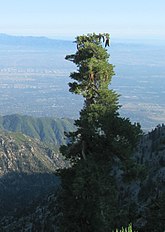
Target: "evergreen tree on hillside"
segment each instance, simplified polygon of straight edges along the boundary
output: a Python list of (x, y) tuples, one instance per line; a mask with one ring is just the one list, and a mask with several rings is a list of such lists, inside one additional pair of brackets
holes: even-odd
[(145, 227), (146, 231), (154, 231), (161, 232), (165, 230), (165, 197), (165, 193), (161, 193), (154, 201), (152, 199), (149, 205), (146, 217), (147, 221), (147, 223)]
[(126, 118), (120, 117), (118, 110), (120, 106), (118, 102), (119, 95), (108, 87), (114, 74), (113, 65), (109, 63), (109, 56), (105, 47), (104, 43), (109, 44), (109, 34), (94, 34), (90, 34), (76, 37), (77, 50), (75, 54), (66, 56), (66, 59), (77, 65), (77, 70), (69, 75), (74, 80), (69, 84), (71, 93), (81, 94), (84, 98), (84, 106), (80, 113), (80, 118), (74, 123), (77, 127), (76, 131), (68, 134), (69, 144), (61, 147), (61, 152), (72, 163), (71, 167), (60, 171), (62, 186), (61, 194), (59, 200), (62, 213), (60, 225), (61, 232), (76, 232), (81, 231), (94, 232), (101, 232), (110, 231), (115, 228), (119, 228), (123, 226), (128, 226), (129, 222), (129, 208), (122, 210), (117, 188), (113, 174), (113, 163), (118, 159), (127, 169), (131, 154), (136, 144), (141, 131), (139, 125), (134, 125)]

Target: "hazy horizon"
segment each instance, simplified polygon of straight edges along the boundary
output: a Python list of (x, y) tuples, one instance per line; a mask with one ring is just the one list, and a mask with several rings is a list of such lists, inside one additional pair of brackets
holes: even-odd
[(42, 36), (64, 38), (75, 38), (77, 35), (95, 32), (97, 33), (102, 32), (109, 32), (113, 38), (148, 39), (157, 39), (161, 40), (165, 39), (165, 32), (163, 29), (165, 22), (165, 14), (164, 16), (165, 2), (162, 0), (153, 1), (145, 0), (147, 1), (116, 0), (118, 1), (105, 0), (104, 3), (100, 2), (96, 2), (93, 0), (89, 1), (85, 0), (82, 2), (78, 2), (75, 0), (66, 1), (62, 0), (61, 1), (51, 0), (43, 1), (45, 0), (30, 0), (26, 1), (12, 0), (1, 1), (0, 15), (1, 13), (0, 32), (15, 35), (28, 35), (35, 36), (37, 35)]
[[(161, 38), (151, 38), (143, 37), (139, 38), (131, 37), (133, 38), (127, 37), (115, 37), (111, 36), (110, 39), (111, 39), (111, 43), (133, 43), (151, 45), (151, 44), (159, 46), (164, 46), (165, 44), (165, 40)], [(60, 36), (38, 35), (34, 35), (28, 34), (30, 35), (20, 34), (16, 34), (0, 32), (0, 36), (4, 35), (18, 37), (34, 37), (38, 38), (42, 37), (54, 40), (58, 40), (69, 41), (73, 42), (74, 41), (76, 36), (79, 36), (77, 35), (74, 37), (64, 36)], [(94, 32), (89, 32), (92, 33)]]

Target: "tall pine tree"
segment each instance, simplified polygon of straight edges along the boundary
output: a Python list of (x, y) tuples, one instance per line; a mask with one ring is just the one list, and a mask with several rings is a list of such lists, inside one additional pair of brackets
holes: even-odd
[(65, 232), (99, 232), (112, 231), (112, 229), (129, 224), (128, 211), (122, 212), (120, 209), (119, 198), (115, 179), (112, 174), (113, 164), (117, 158), (126, 167), (128, 167), (130, 157), (139, 137), (141, 131), (139, 125), (131, 124), (129, 119), (120, 117), (118, 110), (120, 107), (118, 101), (119, 95), (108, 87), (114, 74), (113, 65), (109, 63), (109, 55), (106, 48), (109, 44), (109, 34), (96, 34), (94, 33), (76, 37), (77, 50), (75, 54), (67, 55), (66, 59), (77, 65), (77, 70), (69, 75), (74, 82), (69, 83), (70, 88), (70, 92), (84, 96), (84, 106), (80, 113), (80, 117), (75, 123), (77, 130), (67, 135), (70, 142), (65, 146), (61, 146), (61, 151), (64, 156), (69, 159), (71, 164), (70, 168), (64, 169), (60, 171), (61, 181), (61, 192), (59, 200), (60, 208), (61, 212), (60, 231)]

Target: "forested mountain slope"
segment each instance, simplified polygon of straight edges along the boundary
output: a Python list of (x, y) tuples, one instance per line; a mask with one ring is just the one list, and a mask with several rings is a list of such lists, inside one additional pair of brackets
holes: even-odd
[[(131, 210), (136, 211), (134, 225), (138, 231), (159, 231), (163, 232), (163, 228), (165, 228), (165, 221), (163, 217), (165, 208), (165, 170), (165, 126), (163, 125), (157, 127), (151, 132), (143, 136), (141, 139), (137, 149), (134, 154), (133, 157), (137, 166), (135, 172), (135, 176), (129, 176), (129, 173), (123, 173), (120, 165), (120, 161), (116, 159), (116, 164), (114, 161), (113, 169), (115, 173), (112, 174), (116, 176), (116, 181), (118, 186), (119, 196), (120, 200), (125, 199), (125, 214), (127, 215), (127, 210), (129, 207), (128, 202), (132, 202)], [(25, 211), (23, 217), (21, 214), (17, 217), (4, 217), (1, 221), (1, 225), (5, 230), (3, 231), (17, 231), (21, 228), (24, 232), (28, 227), (35, 231), (41, 231), (42, 229), (48, 232), (57, 231), (57, 222), (60, 215), (58, 207), (57, 197), (56, 193), (51, 194), (46, 197), (44, 201), (39, 202), (37, 206), (31, 206), (30, 210)], [(128, 181), (124, 181), (126, 177)]]
[(30, 116), (15, 114), (13, 115), (0, 116), (0, 128), (3, 129), (10, 131), (16, 132), (20, 132), (34, 138), (40, 139), (41, 141), (49, 143), (52, 143), (57, 146), (66, 143), (65, 134), (64, 136), (64, 131), (67, 131), (66, 132), (75, 130), (74, 121), (75, 120), (65, 118), (59, 119), (61, 118), (53, 118), (43, 117), (39, 118)]

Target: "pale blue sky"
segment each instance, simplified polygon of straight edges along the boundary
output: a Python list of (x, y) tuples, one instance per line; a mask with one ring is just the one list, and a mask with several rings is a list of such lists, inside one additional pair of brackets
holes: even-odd
[(83, 33), (96, 32), (109, 32), (113, 38), (154, 38), (165, 39), (165, 0), (106, 0), (102, 1), (94, 0), (81, 0), (83, 1), (72, 0), (0, 0), (0, 33), (3, 33), (19, 35), (40, 35), (52, 37), (71, 38)]

